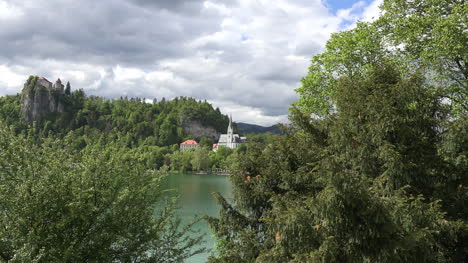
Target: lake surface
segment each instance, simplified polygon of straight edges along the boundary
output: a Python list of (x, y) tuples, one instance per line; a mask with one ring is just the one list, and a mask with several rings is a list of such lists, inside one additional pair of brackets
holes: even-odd
[[(173, 196), (179, 195), (179, 204), (180, 208), (177, 213), (181, 218), (183, 223), (190, 222), (196, 216), (217, 216), (220, 208), (212, 194), (218, 192), (230, 201), (232, 197), (231, 186), (228, 176), (214, 175), (187, 175), (182, 174), (178, 175), (169, 175), (162, 184), (162, 189), (175, 189), (166, 195)], [(203, 220), (197, 224), (195, 228), (199, 229), (204, 236), (206, 241), (203, 246), (214, 250), (214, 242), (211, 231), (206, 222)], [(210, 252), (198, 255), (196, 255), (187, 260), (186, 263), (206, 263)]]

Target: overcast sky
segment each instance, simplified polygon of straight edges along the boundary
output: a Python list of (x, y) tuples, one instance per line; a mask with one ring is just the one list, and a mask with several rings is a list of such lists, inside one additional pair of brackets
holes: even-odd
[(64, 81), (70, 81), (73, 89), (83, 88), (87, 94), (116, 98), (122, 96), (146, 98), (168, 99), (180, 96), (189, 96), (208, 101), (224, 113), (233, 115), (234, 121), (265, 125), (286, 122), (289, 104), (297, 99), (294, 89), (300, 87), (300, 79), (306, 74), (311, 56), (322, 51), (330, 34), (353, 26), (357, 20), (369, 20), (378, 15), (379, 0), (182, 0), (0, 0), (0, 95), (19, 93), (28, 75), (41, 75), (52, 81), (59, 77)]

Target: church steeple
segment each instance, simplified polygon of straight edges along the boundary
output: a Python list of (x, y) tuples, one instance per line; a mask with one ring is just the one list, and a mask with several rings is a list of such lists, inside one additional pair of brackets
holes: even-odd
[(229, 123), (228, 127), (227, 134), (233, 134), (232, 123), (232, 113), (229, 118)]
[[(246, 141), (246, 137), (240, 137), (239, 134), (235, 134), (234, 135), (232, 114), (230, 114), (229, 117), (229, 123), (228, 125), (226, 134), (221, 134), (219, 138), (218, 143), (216, 146), (217, 147), (223, 146), (231, 149), (235, 149), (241, 144), (245, 143)], [(214, 149), (214, 151), (218, 149), (218, 148)]]

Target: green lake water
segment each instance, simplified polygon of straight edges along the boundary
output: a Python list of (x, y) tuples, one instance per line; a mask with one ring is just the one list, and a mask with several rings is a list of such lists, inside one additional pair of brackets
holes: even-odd
[[(189, 175), (181, 174), (179, 175), (171, 175), (167, 177), (162, 185), (162, 189), (174, 189), (168, 195), (172, 196), (179, 195), (179, 203), (180, 208), (177, 213), (181, 218), (184, 223), (190, 222), (196, 216), (218, 216), (220, 206), (216, 202), (213, 193), (218, 192), (229, 200), (232, 198), (231, 185), (227, 176), (215, 175)], [(214, 249), (214, 241), (211, 232), (206, 222), (203, 220), (197, 224), (196, 228), (200, 230), (206, 241), (203, 246)], [(192, 257), (185, 262), (187, 263), (205, 263), (210, 253), (204, 253)]]

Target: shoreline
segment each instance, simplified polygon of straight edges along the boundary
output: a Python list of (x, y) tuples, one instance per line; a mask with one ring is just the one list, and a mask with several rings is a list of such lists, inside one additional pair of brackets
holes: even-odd
[(202, 171), (178, 172), (170, 171), (172, 172), (167, 172), (171, 175), (183, 174), (192, 175), (217, 175), (224, 176), (228, 176), (231, 174), (228, 172), (218, 172), (206, 171)]

